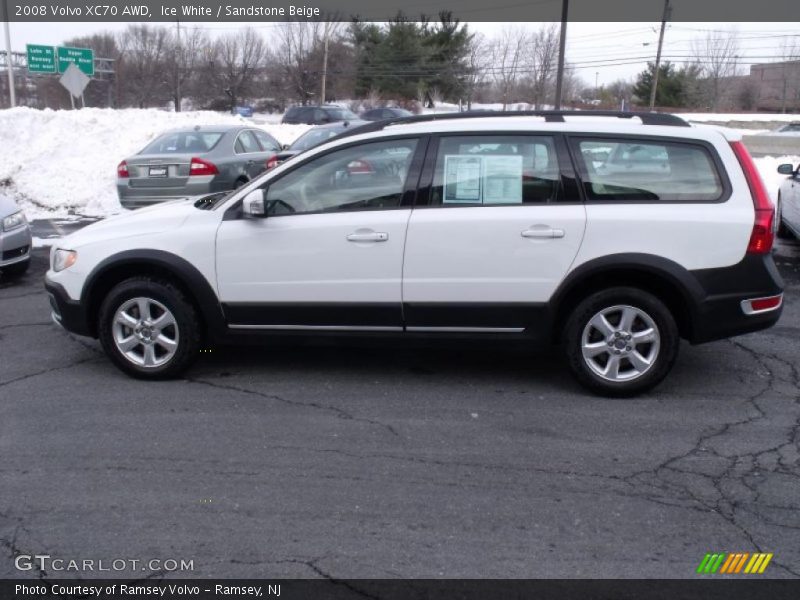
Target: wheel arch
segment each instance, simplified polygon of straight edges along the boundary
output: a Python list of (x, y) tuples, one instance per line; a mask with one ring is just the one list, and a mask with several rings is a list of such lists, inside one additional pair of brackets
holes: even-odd
[(125, 251), (106, 258), (94, 268), (88, 277), (81, 296), (81, 305), (85, 307), (87, 322), (91, 335), (97, 336), (97, 320), (101, 303), (113, 287), (122, 281), (131, 277), (145, 275), (164, 278), (179, 287), (198, 311), (207, 332), (212, 338), (220, 337), (225, 329), (225, 320), (218, 298), (211, 285), (198, 269), (186, 260), (169, 252), (147, 249)]
[(566, 320), (577, 305), (590, 294), (612, 287), (634, 287), (652, 293), (664, 303), (675, 318), (681, 337), (691, 339), (695, 324), (697, 303), (704, 295), (702, 288), (688, 270), (675, 262), (657, 256), (645, 254), (618, 254), (592, 260), (582, 264), (571, 272), (561, 284), (551, 299), (553, 317), (552, 342), (560, 342)]

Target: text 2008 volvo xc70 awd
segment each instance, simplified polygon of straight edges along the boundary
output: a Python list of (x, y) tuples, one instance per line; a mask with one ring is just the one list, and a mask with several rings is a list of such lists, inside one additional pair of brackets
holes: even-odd
[(112, 361), (126, 373), (143, 378), (175, 377), (189, 366), (203, 344), (277, 333), (492, 338), (563, 347), (570, 368), (581, 383), (599, 393), (622, 396), (641, 392), (657, 384), (674, 365), (681, 337), (698, 344), (762, 329), (777, 322), (782, 308), (782, 284), (772, 258), (774, 208), (738, 134), (690, 125), (667, 114), (581, 113), (546, 112), (412, 117), (360, 126), (289, 161), (229, 195), (173, 203), (106, 220), (68, 236), (53, 248), (46, 281), (55, 319), (71, 332), (99, 338)]

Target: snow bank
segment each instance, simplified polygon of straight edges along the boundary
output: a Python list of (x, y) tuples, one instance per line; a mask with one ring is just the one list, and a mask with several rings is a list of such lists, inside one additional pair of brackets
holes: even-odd
[(800, 156), (784, 156), (776, 157), (769, 156), (754, 158), (760, 174), (773, 201), (776, 201), (779, 188), (782, 183), (788, 176), (777, 173), (777, 168), (779, 164), (790, 163), (796, 166), (800, 163)]
[(173, 113), (155, 109), (84, 109), (72, 111), (39, 110), (27, 108), (0, 110), (0, 190), (15, 198), (24, 209), (29, 219), (59, 217), (79, 214), (102, 216), (121, 211), (115, 188), (117, 164), (126, 157), (137, 152), (156, 136), (167, 129), (200, 125), (222, 125), (249, 124), (266, 130), (282, 143), (290, 143), (309, 127), (304, 125), (280, 125), (257, 118), (250, 120), (237, 116), (205, 111)]

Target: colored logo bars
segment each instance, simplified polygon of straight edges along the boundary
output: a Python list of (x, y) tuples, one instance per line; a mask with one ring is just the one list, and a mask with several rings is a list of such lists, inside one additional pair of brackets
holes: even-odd
[(759, 574), (763, 573), (773, 557), (773, 553), (707, 553), (696, 570), (697, 574)]

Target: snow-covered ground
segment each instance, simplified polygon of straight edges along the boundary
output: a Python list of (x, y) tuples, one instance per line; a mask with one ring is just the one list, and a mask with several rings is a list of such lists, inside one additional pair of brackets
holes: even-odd
[(168, 112), (155, 109), (85, 109), (73, 111), (38, 110), (26, 108), (0, 110), (0, 192), (15, 198), (24, 209), (29, 219), (83, 215), (102, 216), (120, 211), (115, 185), (117, 164), (126, 157), (137, 152), (156, 136), (167, 129), (198, 125), (251, 124), (268, 131), (281, 143), (290, 143), (309, 127), (305, 125), (276, 125), (274, 115), (259, 116), (252, 119), (212, 112)]
[[(198, 111), (177, 113), (153, 109), (85, 109), (73, 111), (36, 110), (27, 108), (17, 108), (9, 110), (0, 110), (0, 193), (13, 197), (24, 209), (29, 219), (44, 218), (75, 218), (79, 215), (104, 216), (121, 211), (115, 190), (116, 166), (125, 157), (138, 151), (157, 135), (167, 129), (200, 125), (247, 123), (263, 128), (283, 143), (290, 143), (309, 127), (305, 125), (280, 125), (280, 114), (257, 114), (251, 119), (219, 113)], [(800, 119), (797, 115), (687, 113), (682, 116), (697, 122), (791, 121)], [(771, 193), (774, 198), (783, 176), (776, 173), (777, 165), (786, 162), (800, 164), (799, 156), (768, 157), (754, 159)], [(475, 108), (500, 109), (501, 105), (474, 105)], [(440, 107), (440, 111), (457, 110), (456, 105)]]

